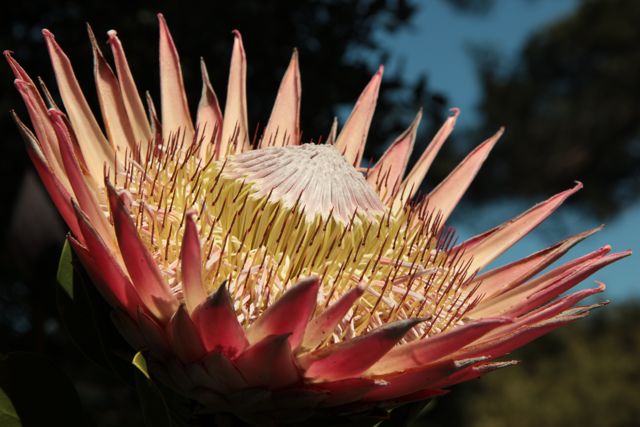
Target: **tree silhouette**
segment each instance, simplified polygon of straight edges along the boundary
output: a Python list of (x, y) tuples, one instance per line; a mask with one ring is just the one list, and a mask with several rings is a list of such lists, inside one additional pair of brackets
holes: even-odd
[(536, 197), (567, 186), (575, 179), (583, 180), (587, 191), (579, 198), (590, 211), (600, 217), (611, 216), (640, 195), (640, 67), (640, 52), (637, 47), (640, 40), (640, 3), (633, 0), (582, 0), (575, 13), (540, 30), (527, 41), (515, 65), (505, 72), (498, 56), (485, 49), (475, 50), (484, 94), (478, 109), (484, 121), (479, 133), (485, 135), (503, 123), (508, 127), (504, 138), (490, 158), (481, 179), (471, 195), (483, 199), (498, 187), (501, 193)]
[[(304, 141), (315, 140), (328, 134), (334, 116), (347, 112), (377, 68), (370, 59), (353, 53), (365, 50), (382, 62), (391, 54), (377, 45), (376, 37), (396, 31), (409, 23), (417, 7), (411, 0), (307, 1), (288, 0), (273, 2), (246, 0), (227, 2), (127, 2), (122, 0), (77, 2), (36, 0), (14, 3), (10, 13), (1, 14), (0, 23), (4, 29), (0, 36), (0, 46), (14, 51), (16, 57), (30, 73), (42, 76), (49, 88), (56, 88), (40, 29), (49, 28), (72, 60), (78, 78), (98, 113), (92, 74), (92, 55), (84, 23), (89, 22), (106, 52), (106, 30), (116, 29), (130, 57), (130, 63), (141, 90), (148, 90), (154, 99), (159, 100), (157, 29), (156, 12), (164, 12), (180, 53), (187, 91), (194, 110), (199, 97), (201, 84), (199, 62), (201, 56), (206, 61), (214, 88), (222, 101), (225, 97), (233, 28), (242, 31), (248, 58), (249, 125), (255, 128), (266, 125), (279, 83), (294, 47), (299, 50), (302, 76), (302, 125)], [(407, 126), (419, 107), (426, 107), (426, 124), (440, 122), (444, 113), (442, 97), (429, 95), (424, 79), (408, 82), (399, 75), (387, 73), (384, 77), (376, 116), (370, 136), (374, 149), (366, 155), (371, 157)], [(7, 141), (1, 146), (0, 165), (10, 183), (1, 187), (3, 200), (12, 200), (26, 160), (21, 144)], [(10, 90), (11, 75), (7, 66), (3, 68), (4, 82), (0, 110), (6, 112), (13, 107), (24, 116), (24, 110), (17, 94)], [(7, 113), (0, 116), (0, 129), (5, 137), (17, 139), (17, 132)], [(4, 223), (8, 214), (4, 209), (0, 221)]]

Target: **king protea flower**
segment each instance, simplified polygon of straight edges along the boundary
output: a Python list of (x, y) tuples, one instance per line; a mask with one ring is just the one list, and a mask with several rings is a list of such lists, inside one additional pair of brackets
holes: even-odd
[(578, 306), (580, 300), (605, 290), (603, 285), (560, 296), (596, 271), (630, 253), (610, 253), (609, 245), (538, 275), (595, 229), (580, 233), (518, 261), (486, 272), (484, 268), (553, 213), (568, 197), (583, 187), (580, 183), (540, 203), (510, 221), (458, 244), (445, 223), (500, 136), (502, 129), (474, 149), (436, 188), (424, 197), (415, 196), (431, 164), (454, 127), (459, 111), (455, 109), (411, 170), (406, 170), (420, 120), (421, 112), (375, 164), (363, 166), (363, 153), (383, 73), (382, 66), (365, 88), (339, 134), (334, 124), (325, 144), (302, 143), (299, 121), (301, 86), (297, 52), (293, 53), (262, 136), (252, 142), (247, 121), (246, 60), (240, 32), (235, 32), (224, 115), (202, 62), (202, 92), (194, 122), (185, 94), (178, 54), (163, 17), (159, 14), (161, 97), (159, 118), (149, 96), (145, 109), (116, 31), (107, 32), (116, 72), (110, 67), (92, 33), (95, 78), (103, 126), (95, 118), (74, 75), (70, 61), (47, 29), (44, 33), (64, 109), (56, 105), (44, 87), (40, 90), (9, 53), (5, 52), (31, 119), (33, 132), (16, 118), (35, 168), (71, 232), (67, 240), (115, 314), (115, 322), (130, 343), (146, 357), (151, 376), (203, 405), (206, 410), (232, 413), (251, 423), (298, 421), (314, 414), (349, 414), (436, 396), (451, 386), (515, 362), (496, 359), (550, 331), (582, 317), (599, 304)]

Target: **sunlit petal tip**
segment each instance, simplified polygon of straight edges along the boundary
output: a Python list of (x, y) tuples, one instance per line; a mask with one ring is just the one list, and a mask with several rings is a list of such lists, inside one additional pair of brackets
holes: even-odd
[(404, 179), (399, 189), (393, 202), (392, 209), (395, 212), (399, 211), (404, 205), (409, 200), (417, 193), (435, 158), (442, 147), (454, 129), (460, 110), (454, 107), (452, 115), (448, 117), (431, 141), (416, 163)]
[(137, 146), (134, 135), (126, 109), (122, 95), (119, 83), (109, 64), (106, 60), (97, 42), (94, 34), (89, 24), (87, 24), (87, 29), (92, 47), (94, 62), (94, 75), (101, 111), (107, 134), (108, 139), (115, 148), (117, 156), (124, 157), (129, 148), (137, 156)]
[(138, 236), (138, 232), (132, 221), (125, 203), (126, 197), (122, 194), (118, 194), (114, 187), (110, 185), (107, 186), (110, 209), (118, 243), (126, 267), (134, 285), (147, 308), (151, 311), (161, 320), (166, 321), (175, 311), (178, 305), (176, 297), (171, 292), (160, 272), (153, 258)]
[(483, 301), (468, 314), (475, 318), (498, 313), (518, 316), (528, 313), (545, 304), (582, 281), (601, 268), (629, 255), (628, 252), (609, 254), (611, 248), (607, 245), (581, 257), (559, 266), (539, 277), (529, 281), (495, 298)]
[[(192, 315), (194, 322), (199, 329), (204, 344), (208, 352), (216, 350), (221, 352), (229, 357), (235, 357), (245, 349), (249, 344), (243, 328), (238, 321), (232, 301), (225, 283), (222, 283), (215, 292), (211, 295), (200, 305), (196, 308)], [(211, 325), (217, 325), (213, 329)]]
[(338, 324), (352, 308), (355, 302), (362, 296), (366, 289), (366, 285), (361, 283), (351, 290), (343, 295), (339, 300), (335, 302), (310, 321), (305, 333), (302, 347), (308, 349), (312, 349), (319, 345), (324, 340), (333, 332)]
[(479, 170), (493, 148), (504, 132), (504, 128), (500, 128), (494, 135), (486, 140), (472, 151), (431, 193), (426, 197), (426, 202), (439, 212), (443, 223), (447, 220), (462, 197), (474, 179)]
[(188, 311), (192, 313), (195, 308), (205, 300), (206, 296), (202, 281), (202, 263), (201, 246), (194, 214), (193, 212), (187, 212), (185, 220), (185, 229), (182, 242), (181, 259), (183, 290)]
[(577, 181), (574, 187), (557, 194), (544, 201), (537, 204), (517, 217), (489, 231), (470, 239), (459, 246), (473, 261), (471, 266), (472, 272), (483, 268), (545, 220), (559, 207), (563, 204), (566, 199), (581, 189), (583, 185)]
[(151, 139), (151, 132), (149, 123), (146, 117), (145, 110), (126, 58), (122, 44), (119, 39), (115, 30), (109, 30), (107, 33), (109, 42), (114, 60), (122, 97), (130, 122), (133, 131), (136, 144), (141, 148), (141, 157), (145, 157), (149, 148), (149, 144)]
[(391, 201), (398, 192), (403, 177), (413, 149), (418, 129), (422, 116), (422, 107), (408, 128), (392, 143), (379, 160), (367, 173), (367, 181), (378, 193), (385, 202)]
[(219, 158), (224, 159), (230, 154), (243, 152), (248, 150), (250, 146), (249, 139), (247, 108), (246, 81), (246, 71), (247, 73), (246, 57), (241, 35), (238, 30), (233, 30), (234, 41), (231, 59), (227, 91), (227, 95), (223, 117), (223, 122), (219, 153)]
[(214, 91), (210, 81), (207, 69), (203, 57), (201, 59), (202, 91), (197, 113), (197, 127), (200, 134), (197, 137), (202, 139), (202, 145), (200, 151), (202, 159), (208, 156), (217, 156), (217, 152), (222, 128), (223, 119), (217, 96)]
[(368, 334), (326, 348), (309, 354), (301, 360), (302, 365), (306, 367), (305, 376), (316, 381), (340, 380), (356, 376), (365, 371), (376, 362), (402, 339), (408, 331), (424, 320), (422, 319), (406, 319), (385, 325)]
[(254, 343), (270, 335), (290, 334), (289, 341), (292, 349), (296, 349), (301, 343), (307, 325), (315, 309), (320, 282), (320, 277), (312, 276), (301, 280), (288, 290), (255, 321), (246, 333), (250, 342)]
[(375, 109), (384, 69), (383, 65), (380, 65), (378, 69), (357, 100), (350, 115), (343, 128), (340, 132), (335, 143), (336, 148), (343, 154), (348, 163), (356, 167), (360, 165), (363, 156), (368, 134)]
[(290, 62), (284, 75), (281, 82), (271, 114), (260, 143), (260, 147), (294, 145), (300, 145), (300, 122), (301, 82), (298, 59), (298, 54), (297, 49), (294, 49)]
[(26, 82), (33, 84), (31, 79), (26, 72), (20, 65), (17, 60), (13, 56), (14, 52), (10, 50), (3, 50), (3, 54), (13, 72), (16, 79), (24, 80)]
[(514, 319), (504, 316), (500, 317), (488, 318), (470, 322), (452, 329), (451, 331), (432, 337), (398, 346), (389, 352), (367, 371), (370, 375), (378, 375), (401, 371), (418, 367), (440, 359), (448, 355), (453, 354), (458, 350), (472, 343), (481, 337), (498, 328), (513, 323)]
[(470, 286), (478, 285), (477, 292), (483, 295), (483, 299), (493, 298), (510, 290), (537, 274), (565, 254), (578, 243), (590, 236), (601, 230), (603, 225), (570, 237), (548, 248), (544, 249), (529, 256), (506, 265), (496, 268), (477, 277)]
[(21, 68), (13, 72), (17, 77), (13, 82), (26, 105), (28, 113), (34, 128), (36, 137), (35, 144), (40, 148), (47, 163), (52, 170), (58, 177), (68, 190), (69, 188), (68, 181), (63, 172), (62, 161), (57, 142), (57, 138), (47, 112), (47, 108), (37, 89), (29, 77)]
[(46, 29), (42, 31), (46, 41), (60, 94), (73, 131), (80, 143), (80, 148), (90, 173), (94, 180), (98, 181), (102, 176), (105, 162), (113, 170), (114, 151), (112, 147), (104, 136), (90, 108), (75, 76), (71, 63), (56, 41), (52, 33)]
[(159, 12), (158, 17), (160, 32), (160, 64), (161, 98), (161, 111), (162, 117), (163, 135), (171, 135), (175, 136), (180, 135), (188, 144), (192, 141), (194, 133), (193, 123), (191, 117), (185, 91), (180, 62), (177, 50), (163, 15)]

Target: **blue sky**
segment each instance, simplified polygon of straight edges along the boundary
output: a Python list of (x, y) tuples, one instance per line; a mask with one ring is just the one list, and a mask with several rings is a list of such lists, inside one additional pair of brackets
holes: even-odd
[[(556, 19), (571, 12), (576, 6), (577, 0), (495, 0), (494, 6), (488, 14), (465, 14), (450, 6), (443, 0), (427, 0), (419, 3), (421, 7), (413, 22), (413, 28), (402, 31), (392, 37), (379, 38), (381, 43), (395, 53), (395, 60), (404, 62), (406, 77), (413, 78), (422, 73), (427, 72), (431, 88), (445, 92), (452, 106), (462, 108), (461, 123), (464, 127), (475, 120), (474, 107), (480, 96), (480, 90), (473, 63), (467, 49), (470, 43), (489, 43), (497, 48), (506, 58), (513, 57), (530, 34)], [(397, 65), (392, 62), (390, 66)]]
[[(571, 12), (577, 5), (577, 0), (496, 0), (493, 9), (486, 15), (463, 14), (439, 0), (426, 0), (413, 22), (413, 28), (401, 32), (391, 37), (384, 37), (379, 40), (395, 54), (386, 67), (395, 67), (402, 61), (408, 78), (412, 78), (422, 73), (427, 73), (431, 89), (444, 93), (452, 106), (458, 107), (462, 110), (457, 129), (472, 125), (477, 118), (474, 108), (480, 98), (480, 90), (473, 63), (468, 53), (469, 43), (492, 43), (507, 59), (514, 58), (523, 42), (535, 31)], [(593, 279), (602, 281), (608, 286), (606, 297), (615, 300), (640, 297), (640, 203), (636, 203), (617, 217), (602, 231), (576, 247), (572, 252), (576, 257), (606, 244), (611, 244), (614, 250), (632, 249), (637, 254), (599, 272), (581, 287), (593, 286)], [(500, 262), (507, 262), (539, 250), (569, 235), (598, 225), (595, 220), (583, 218), (578, 212), (566, 208), (562, 209), (553, 217), (501, 258)], [(532, 203), (514, 202), (497, 202), (477, 210), (472, 221), (459, 214), (454, 216), (453, 222), (462, 238), (474, 235), (516, 215)]]

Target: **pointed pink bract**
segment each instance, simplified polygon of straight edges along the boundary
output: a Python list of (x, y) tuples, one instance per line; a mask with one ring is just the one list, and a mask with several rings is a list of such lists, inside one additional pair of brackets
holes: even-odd
[(300, 145), (300, 118), (301, 84), (297, 50), (294, 50), (291, 60), (280, 85), (278, 92), (271, 114), (260, 143), (260, 147), (295, 145)]
[(434, 210), (438, 212), (441, 218), (442, 224), (446, 221), (473, 180), (492, 149), (503, 133), (505, 129), (500, 129), (497, 133), (485, 141), (475, 149), (443, 180), (427, 197), (427, 203)]
[(471, 271), (482, 268), (488, 264), (527, 234), (550, 215), (570, 196), (582, 188), (582, 184), (578, 182), (573, 188), (560, 193), (536, 205), (521, 215), (484, 234), (479, 240), (473, 242), (473, 246), (467, 246), (466, 242), (462, 244), (462, 248), (465, 248), (466, 255), (473, 258)]
[(180, 360), (186, 363), (197, 361), (202, 359), (205, 355), (205, 349), (195, 326), (192, 321), (184, 305), (180, 305), (172, 317), (168, 326), (170, 340), (173, 348)]
[(394, 203), (394, 210), (397, 209), (396, 205), (400, 205), (410, 199), (416, 194), (426, 175), (433, 161), (443, 145), (453, 130), (459, 114), (459, 109), (455, 108), (450, 110), (452, 113), (439, 130), (406, 177), (403, 181)]
[(111, 30), (107, 33), (109, 38), (108, 42), (111, 48), (114, 59), (119, 84), (124, 105), (128, 115), (136, 144), (139, 146), (142, 153), (142, 157), (146, 156), (152, 136), (150, 126), (145, 113), (144, 107), (130, 69), (121, 43), (115, 30)]
[(356, 376), (365, 371), (382, 357), (395, 345), (401, 340), (408, 331), (422, 320), (416, 319), (407, 319), (385, 325), (365, 335), (331, 346), (305, 357), (301, 363), (306, 368), (305, 376), (316, 381), (340, 380)]
[(364, 293), (365, 287), (360, 285), (346, 293), (337, 301), (323, 311), (317, 316), (310, 321), (306, 329), (302, 346), (311, 350), (318, 345), (332, 333), (338, 324), (352, 307), (355, 302)]
[(98, 45), (90, 26), (87, 26), (92, 47), (94, 60), (94, 76), (101, 110), (108, 138), (112, 145), (115, 149), (118, 156), (123, 158), (126, 152), (130, 150), (136, 155), (135, 151), (136, 145), (134, 136), (125, 107), (118, 81), (111, 68), (106, 61)]
[(283, 335), (270, 335), (245, 350), (234, 362), (234, 364), (242, 374), (249, 386), (268, 386), (272, 388), (277, 388), (287, 386), (297, 382), (300, 378), (297, 367), (294, 362), (289, 343), (288, 334)]
[(233, 30), (234, 42), (229, 74), (226, 103), (225, 105), (221, 141), (220, 140), (219, 158), (225, 159), (228, 154), (238, 153), (249, 149), (249, 137), (247, 111), (246, 84), (246, 58), (241, 36), (239, 31)]
[(178, 53), (164, 18), (162, 14), (158, 14), (158, 19), (160, 27), (160, 71), (161, 93), (161, 108), (163, 132), (165, 138), (171, 135), (177, 136), (179, 132), (181, 137), (185, 139), (187, 143), (191, 143), (194, 133), (193, 125), (186, 97)]
[(201, 97), (198, 107), (197, 118), (198, 138), (202, 138), (202, 144), (200, 152), (202, 158), (206, 158), (207, 150), (210, 150), (210, 155), (217, 155), (217, 151), (219, 147), (223, 121), (222, 114), (217, 97), (210, 82), (208, 74), (204, 60), (201, 59), (202, 88)]
[(86, 160), (88, 169), (92, 177), (98, 182), (102, 177), (103, 169), (105, 163), (113, 168), (114, 155), (113, 149), (104, 136), (89, 106), (77, 81), (69, 60), (55, 40), (53, 34), (47, 30), (43, 30), (43, 34), (47, 43), (59, 90), (67, 113), (74, 131), (79, 141), (83, 156)]
[(200, 241), (194, 217), (195, 213), (187, 213), (185, 220), (185, 229), (183, 237), (181, 253), (181, 266), (182, 280), (185, 303), (189, 313), (193, 313), (194, 309), (205, 300), (206, 296), (202, 281), (202, 259)]
[(361, 94), (343, 128), (337, 138), (335, 144), (337, 148), (344, 156), (349, 164), (359, 166), (363, 156), (369, 130), (375, 109), (382, 78), (384, 67), (381, 65)]
[(407, 130), (400, 135), (385, 152), (378, 162), (369, 171), (367, 175), (367, 181), (377, 190), (384, 202), (388, 203), (392, 200), (399, 190), (411, 154), (413, 149), (418, 127), (422, 117), (422, 110), (420, 110)]
[(198, 328), (207, 352), (216, 350), (231, 357), (235, 356), (243, 351), (249, 344), (244, 331), (238, 320), (225, 284), (222, 284), (214, 294), (209, 297), (199, 306), (195, 310), (192, 315), (194, 322)]
[(178, 304), (176, 299), (165, 282), (153, 258), (139, 237), (138, 233), (122, 198), (111, 185), (107, 185), (109, 203), (119, 247), (128, 271), (133, 283), (146, 307), (161, 320), (167, 320), (176, 311)]
[(301, 280), (286, 292), (253, 323), (247, 333), (250, 342), (254, 343), (270, 335), (276, 335), (289, 334), (289, 342), (292, 349), (296, 349), (302, 341), (306, 327), (315, 307), (320, 281), (319, 277), (310, 277)]

